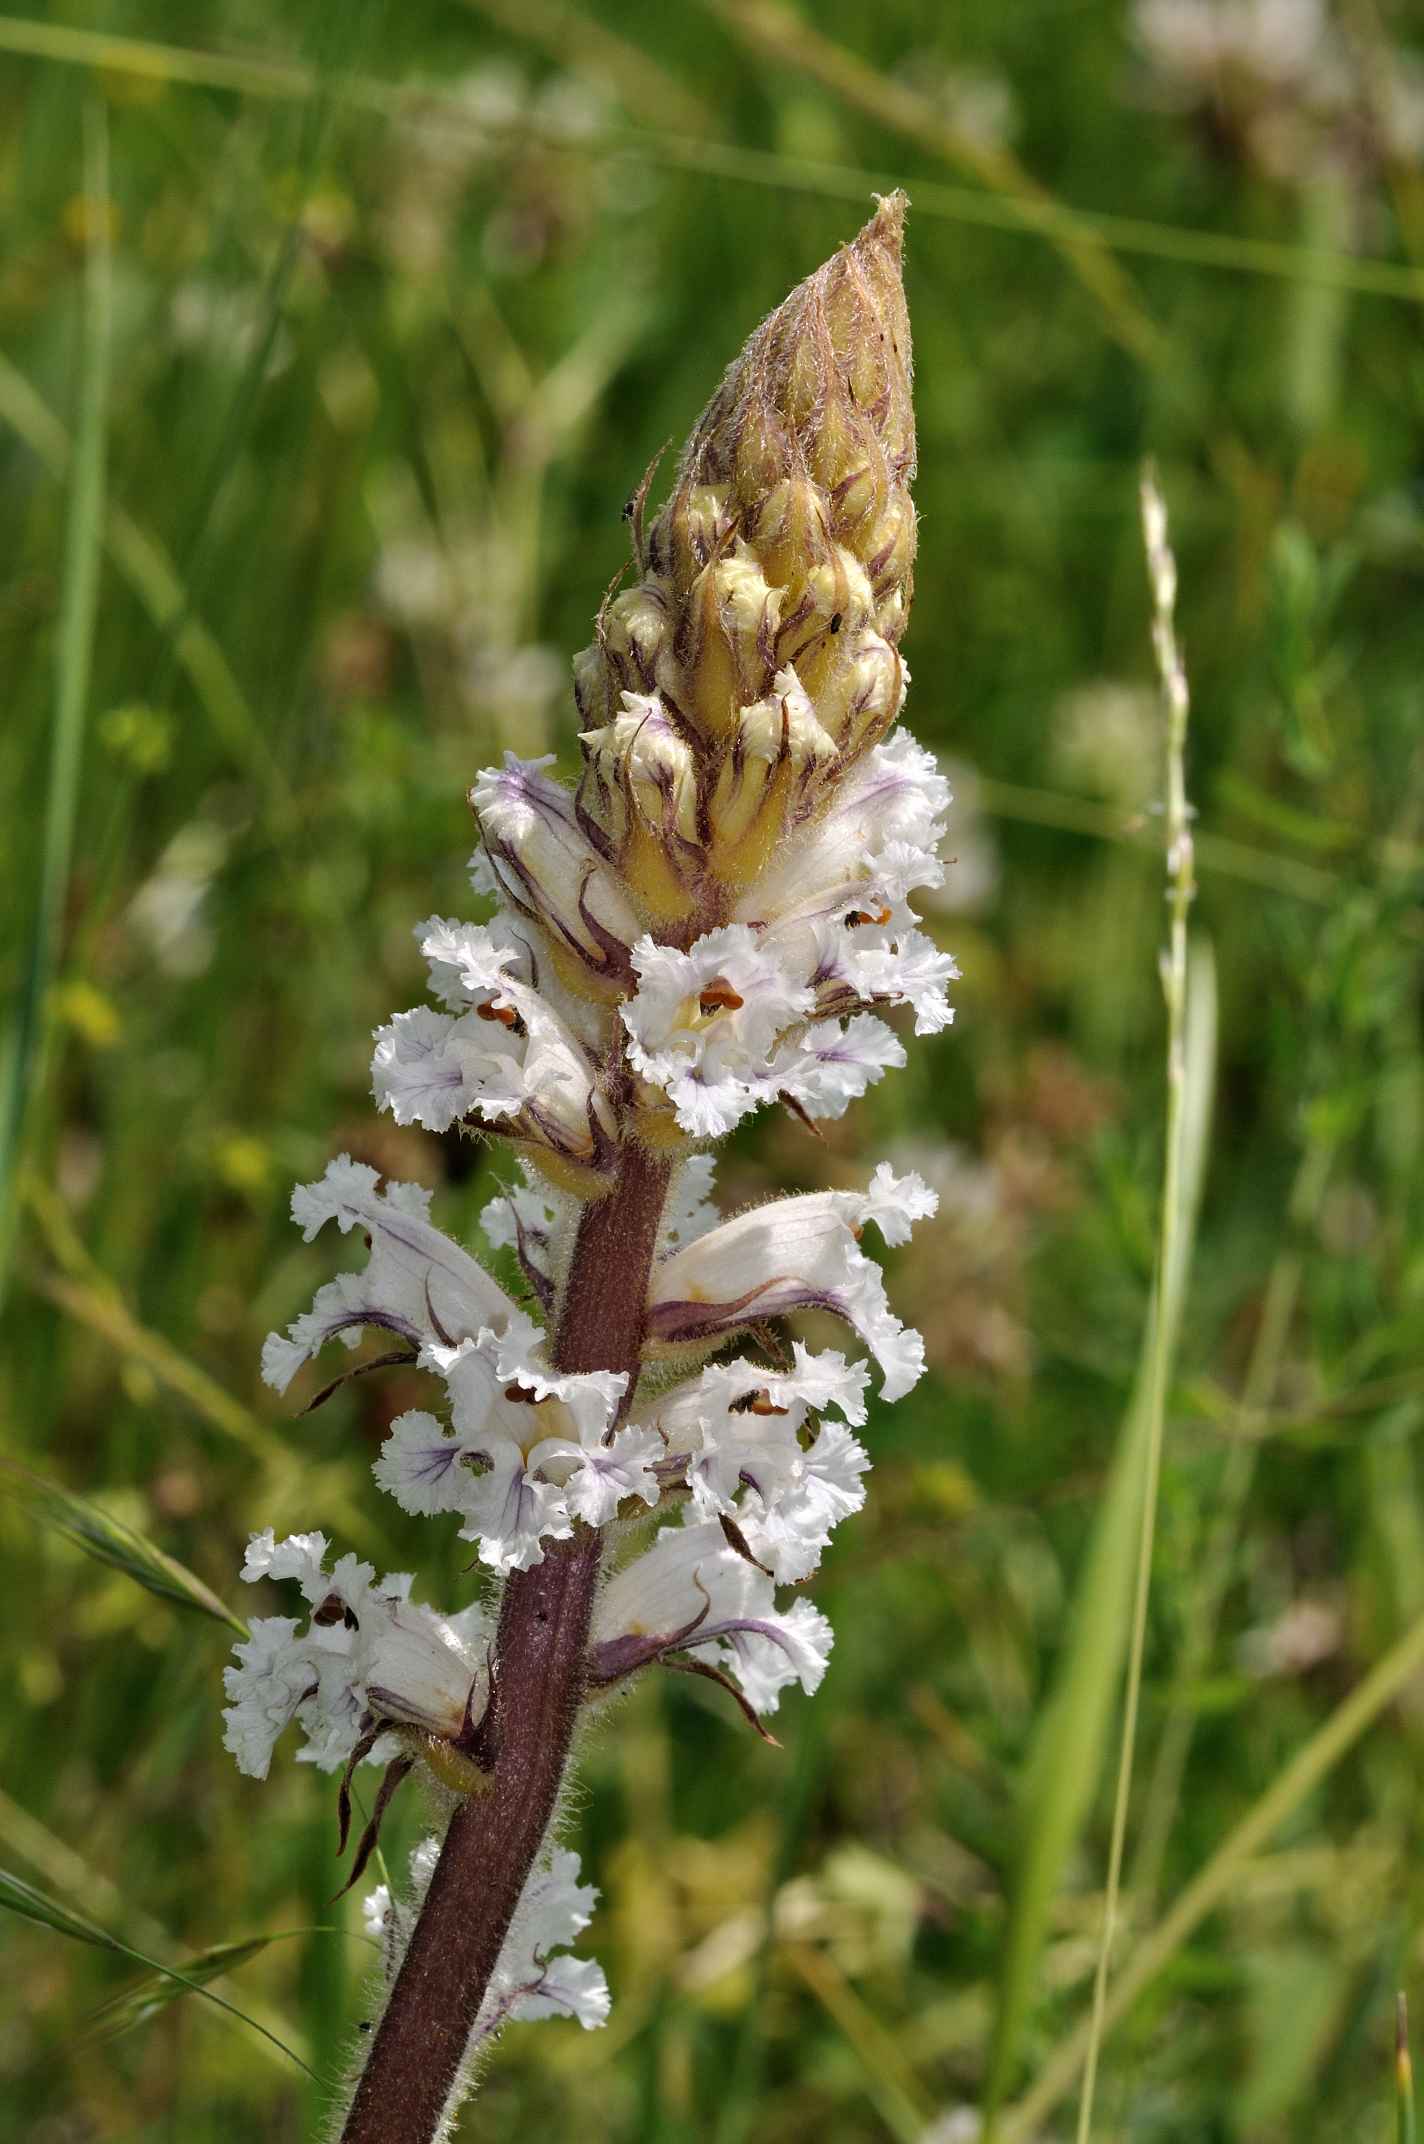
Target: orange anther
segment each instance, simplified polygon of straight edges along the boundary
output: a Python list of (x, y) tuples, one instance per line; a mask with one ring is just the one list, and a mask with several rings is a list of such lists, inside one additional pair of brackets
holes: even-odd
[(723, 980), (719, 978), (708, 985), (699, 998), (699, 1011), (705, 1018), (722, 1009), (732, 1010), (741, 1009), (745, 1000)]

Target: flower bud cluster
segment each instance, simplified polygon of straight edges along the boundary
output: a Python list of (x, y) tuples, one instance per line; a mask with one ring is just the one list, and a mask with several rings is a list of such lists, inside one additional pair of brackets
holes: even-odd
[[(585, 763), (576, 789), (513, 755), (475, 780), (475, 888), (499, 904), (482, 926), (431, 917), (417, 932), (437, 1004), (400, 1014), (376, 1034), (373, 1092), (401, 1124), (475, 1128), (513, 1143), (520, 1175), (481, 1217), (491, 1247), (514, 1252), (528, 1292), (520, 1301), (429, 1219), (429, 1194), (342, 1157), (292, 1199), (307, 1240), (328, 1223), (365, 1239), (366, 1266), (326, 1283), (288, 1333), (268, 1338), (263, 1375), (281, 1391), (325, 1344), (372, 1330), (430, 1379), (431, 1403), (398, 1416), (373, 1466), (376, 1480), (407, 1512), (452, 1519), (486, 1570), (503, 1578), (540, 1563), (553, 1543), (657, 1515), (661, 1526), (613, 1572), (594, 1608), (586, 1681), (594, 1694), (659, 1661), (713, 1675), (759, 1720), (792, 1682), (810, 1692), (824, 1675), (832, 1633), (809, 1599), (777, 1597), (812, 1574), (834, 1527), (864, 1502), (867, 1364), (804, 1348), (768, 1353), (770, 1322), (810, 1309), (838, 1316), (875, 1362), (885, 1400), (907, 1393), (923, 1370), (923, 1343), (895, 1317), (861, 1235), (869, 1223), (893, 1246), (936, 1204), (922, 1181), (878, 1166), (867, 1188), (782, 1198), (724, 1221), (712, 1203), (710, 1143), (765, 1103), (832, 1118), (906, 1056), (885, 1012), (909, 1006), (918, 1034), (945, 1027), (953, 962), (920, 930), (910, 896), (938, 884), (948, 789), (932, 758), (894, 725), (907, 683), (898, 647), (910, 600), (915, 541), (909, 339), (900, 274), (902, 201), (897, 197), (755, 332), (692, 436), (666, 505), (646, 532), (634, 502), (635, 584), (609, 600), (575, 673)], [(244, 1576), (295, 1579), (313, 1612), (259, 1623), (229, 1674), (229, 1744), (244, 1769), (264, 1775), (276, 1736), (298, 1721), (319, 1765), (421, 1754), (446, 1786), (477, 1787), (490, 1672), (479, 1614), (444, 1622), (348, 1556), (324, 1574), (325, 1541), (255, 1539)], [(633, 1148), (673, 1164), (642, 1320), (644, 1374), (560, 1368), (551, 1349), (581, 1213), (609, 1193)], [(511, 1962), (504, 1993), (559, 2007), (526, 1957)], [(598, 1990), (575, 1972), (564, 2007), (598, 2023)]]
[[(654, 933), (687, 932), (729, 911), (779, 845), (812, 823), (828, 792), (896, 720), (907, 678), (897, 647), (908, 615), (916, 540), (909, 334), (900, 271), (902, 200), (893, 197), (862, 232), (764, 322), (733, 366), (688, 444), (671, 496), (645, 536), (635, 507), (637, 583), (606, 602), (594, 644), (574, 664), (587, 767), (578, 798), (594, 841), (605, 840)], [(651, 751), (677, 794), (676, 839), (652, 843), (620, 799), (637, 786)]]

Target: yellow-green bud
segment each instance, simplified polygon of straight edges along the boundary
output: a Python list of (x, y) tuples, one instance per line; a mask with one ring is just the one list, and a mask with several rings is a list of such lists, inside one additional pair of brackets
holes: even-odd
[[(765, 320), (729, 369), (686, 447), (667, 503), (643, 533), (640, 495), (633, 518), (638, 581), (607, 602), (594, 644), (575, 661), (575, 690), (590, 753), (579, 809), (604, 836), (640, 907), (660, 927), (711, 926), (734, 888), (818, 805), (823, 773), (844, 768), (890, 726), (904, 692), (896, 648), (908, 613), (915, 547), (910, 341), (900, 273), (904, 196), (887, 197), (866, 227)], [(634, 746), (624, 702), (629, 693), (661, 702), (656, 769), (649, 735)], [(795, 701), (780, 688), (786, 670), (794, 669)]]
[(709, 863), (721, 884), (741, 888), (764, 869), (790, 809), (808, 800), (821, 776), (838, 758), (837, 741), (822, 727), (793, 667), (777, 672), (774, 693), (740, 710), (730, 749), (721, 764), (710, 807), (713, 842)]
[(817, 696), (818, 719), (848, 757), (856, 756), (886, 733), (897, 717), (904, 699), (908, 673), (897, 650), (874, 629), (849, 638), (841, 663)]

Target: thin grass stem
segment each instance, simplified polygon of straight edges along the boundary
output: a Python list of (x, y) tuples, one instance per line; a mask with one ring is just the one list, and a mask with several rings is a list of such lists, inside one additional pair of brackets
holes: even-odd
[(1141, 496), (1144, 539), (1154, 602), (1153, 640), (1167, 717), (1167, 785), (1165, 822), (1169, 933), (1161, 971), (1167, 1015), (1166, 1131), (1156, 1287), (1145, 1405), (1147, 1409), (1137, 1562), (1118, 1775), (1115, 1794), (1101, 1935), (1094, 1981), (1091, 2021), (1077, 2127), (1078, 2144), (1086, 2144), (1091, 2134), (1097, 2067), (1118, 1904), (1135, 1751), (1167, 1396), (1172, 1366), (1173, 1326), (1170, 1307), (1180, 1302), (1185, 1281), (1185, 1233), (1181, 1227), (1188, 1115), (1186, 1031), (1188, 975), (1187, 939), (1189, 910), (1195, 889), (1191, 813), (1186, 791), (1185, 756), (1190, 700), (1187, 679), (1175, 631), (1176, 562), (1169, 547), (1165, 506), (1150, 466), (1142, 478)]
[(1148, 1912), (1159, 1888), (1171, 1824), (1195, 1726), (1188, 1695), (1204, 1670), (1233, 1564), (1241, 1517), (1254, 1475), (1262, 1421), (1278, 1383), (1304, 1274), (1301, 1239), (1320, 1208), (1335, 1156), (1334, 1141), (1311, 1143), (1302, 1159), (1287, 1211), (1294, 1239), (1273, 1264), (1233, 1426), (1233, 1434), (1188, 1611), (1163, 1734), (1146, 1791), (1132, 1889), (1143, 1913)]
[(1107, 1992), (1100, 2020), (1084, 2019), (1055, 2047), (1030, 2090), (999, 2119), (998, 2144), (1027, 2144), (1071, 2088), (1085, 2062), (1095, 2023), (1100, 2044), (1203, 1921), (1230, 1895), (1247, 1865), (1424, 1666), (1424, 1619), (1419, 1617), (1281, 1771), (1178, 1897), (1158, 1925), (1140, 1942)]

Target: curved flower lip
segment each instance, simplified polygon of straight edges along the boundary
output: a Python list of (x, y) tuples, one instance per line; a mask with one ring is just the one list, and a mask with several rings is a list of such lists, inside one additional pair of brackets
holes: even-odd
[(333, 1336), (354, 1347), (357, 1328), (370, 1325), (395, 1332), (418, 1348), (507, 1323), (517, 1307), (480, 1264), (428, 1221), (431, 1191), (409, 1183), (391, 1182), (382, 1192), (377, 1171), (343, 1154), (331, 1162), (320, 1181), (294, 1189), (291, 1214), (309, 1242), (326, 1222), (334, 1219), (343, 1233), (358, 1227), (370, 1242), (370, 1260), (364, 1273), (344, 1273), (319, 1289), (310, 1309), (290, 1327), (288, 1334), (270, 1333), (263, 1347), (262, 1375), (276, 1390), (284, 1392), (301, 1366)]
[(831, 1645), (830, 1624), (807, 1600), (799, 1599), (784, 1611), (776, 1608), (771, 1579), (730, 1545), (718, 1522), (663, 1527), (652, 1544), (613, 1575), (594, 1609), (590, 1669), (593, 1680), (610, 1683), (667, 1654), (712, 1652), (713, 1659), (736, 1678), (749, 1705), (758, 1714), (775, 1711), (781, 1690), (794, 1681), (810, 1694), (822, 1680)]
[(650, 1343), (674, 1346), (706, 1342), (766, 1317), (809, 1308), (828, 1310), (849, 1322), (881, 1364), (884, 1398), (896, 1399), (912, 1388), (924, 1369), (923, 1342), (891, 1313), (879, 1269), (859, 1250), (857, 1236), (866, 1222), (873, 1219), (890, 1245), (907, 1241), (912, 1221), (934, 1213), (938, 1198), (914, 1173), (901, 1178), (881, 1163), (866, 1193), (827, 1192), (774, 1201), (735, 1217), (655, 1267), (650, 1281), (647, 1332)]

